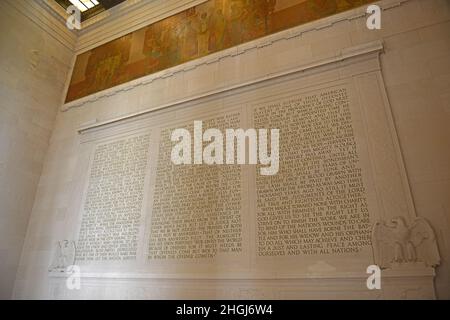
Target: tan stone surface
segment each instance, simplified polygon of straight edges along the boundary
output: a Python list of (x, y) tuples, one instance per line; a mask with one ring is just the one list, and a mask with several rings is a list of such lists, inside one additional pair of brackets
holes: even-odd
[[(76, 187), (81, 183), (77, 165), (86, 154), (80, 154), (80, 136), (77, 131), (80, 126), (95, 119), (103, 121), (154, 108), (175, 100), (197, 95), (229, 85), (236, 85), (285, 70), (289, 70), (322, 59), (335, 57), (340, 50), (378, 40), (384, 41), (384, 51), (381, 55), (381, 69), (410, 188), (417, 215), (428, 219), (435, 231), (442, 259), (441, 265), (436, 269), (435, 285), (437, 298), (450, 299), (449, 259), (450, 225), (450, 164), (449, 158), (450, 142), (449, 121), (450, 71), (448, 67), (449, 45), (449, 2), (445, 0), (410, 0), (383, 12), (383, 23), (381, 31), (368, 31), (363, 17), (345, 20), (293, 37), (270, 43), (262, 40), (259, 46), (244, 51), (245, 45), (234, 50), (234, 54), (216, 61), (132, 87), (127, 91), (110, 91), (111, 95), (94, 101), (86, 101), (83, 106), (58, 113), (33, 205), (32, 200), (20, 202), (33, 207), (15, 286), (14, 298), (172, 298), (176, 297), (199, 298), (334, 298), (349, 297), (366, 298), (389, 297), (405, 298), (434, 297), (427, 283), (432, 274), (416, 276), (414, 270), (403, 274), (403, 281), (410, 281), (410, 288), (398, 289), (398, 275), (394, 269), (388, 276), (390, 286), (383, 296), (367, 291), (361, 277), (324, 279), (315, 282), (305, 278), (260, 281), (252, 280), (206, 280), (132, 279), (119, 280), (92, 278), (86, 279), (86, 286), (79, 292), (67, 292), (61, 285), (61, 279), (50, 278), (47, 271), (56, 242), (66, 237), (74, 228), (69, 219), (69, 205), (81, 191)], [(393, 215), (407, 215), (412, 209), (397, 203), (399, 192), (408, 189), (407, 185), (392, 185), (393, 194), (389, 188), (383, 191), (389, 199), (383, 205)], [(306, 26), (304, 30), (318, 27), (343, 17), (356, 17), (364, 11), (356, 10)], [(335, 81), (340, 75), (332, 74), (311, 75), (312, 81)], [(374, 83), (371, 77), (361, 77), (359, 84), (367, 86)], [(190, 113), (189, 109), (176, 110), (176, 116), (183, 118)], [(311, 271), (326, 270), (328, 265), (318, 262)], [(375, 173), (383, 173), (396, 167), (380, 166)], [(371, 104), (362, 99), (361, 103), (369, 113)], [(391, 5), (400, 1), (383, 0), (381, 4)], [(355, 73), (360, 66), (356, 63), (351, 68)], [(1, 171), (5, 172), (5, 162), (0, 162)], [(18, 202), (6, 202), (15, 207)], [(41, 101), (40, 108), (47, 104)]]

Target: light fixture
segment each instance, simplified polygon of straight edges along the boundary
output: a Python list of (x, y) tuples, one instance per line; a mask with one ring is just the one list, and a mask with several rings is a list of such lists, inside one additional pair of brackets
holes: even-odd
[(84, 12), (92, 8), (97, 5), (99, 5), (99, 2), (96, 0), (69, 0), (72, 4), (82, 12)]

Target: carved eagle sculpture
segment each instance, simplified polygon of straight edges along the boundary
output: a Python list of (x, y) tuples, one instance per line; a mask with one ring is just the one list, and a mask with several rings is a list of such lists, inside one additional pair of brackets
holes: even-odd
[(407, 225), (402, 217), (396, 217), (391, 220), (389, 224), (382, 221), (375, 223), (372, 234), (372, 241), (374, 249), (375, 263), (382, 268), (389, 268), (393, 264), (422, 262), (427, 266), (433, 267), (439, 265), (440, 261), (440, 257), (435, 237), (433, 230), (427, 221), (422, 218), (416, 218), (410, 226)]
[(74, 264), (75, 260), (75, 256), (76, 250), (74, 241), (66, 240), (58, 241), (55, 250), (54, 255), (51, 266), (49, 267), (49, 271), (65, 272), (67, 267)]

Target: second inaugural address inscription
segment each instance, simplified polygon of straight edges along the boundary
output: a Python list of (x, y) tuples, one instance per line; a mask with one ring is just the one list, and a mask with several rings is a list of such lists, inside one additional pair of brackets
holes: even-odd
[(337, 88), (256, 107), (254, 114), (255, 126), (259, 128), (280, 128), (280, 171), (274, 177), (266, 177), (258, 174), (256, 183), (257, 191), (257, 252), (259, 256), (275, 256), (298, 255), (356, 253), (364, 246), (370, 245), (370, 226), (366, 195), (354, 133), (347, 90), (343, 88)]

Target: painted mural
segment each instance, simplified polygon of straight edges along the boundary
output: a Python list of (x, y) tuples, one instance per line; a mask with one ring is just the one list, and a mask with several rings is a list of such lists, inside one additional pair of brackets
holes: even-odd
[(210, 0), (201, 4), (136, 31), (79, 55), (77, 57), (66, 99), (69, 102), (112, 87), (234, 46), (280, 31), (370, 3), (375, 0)]

